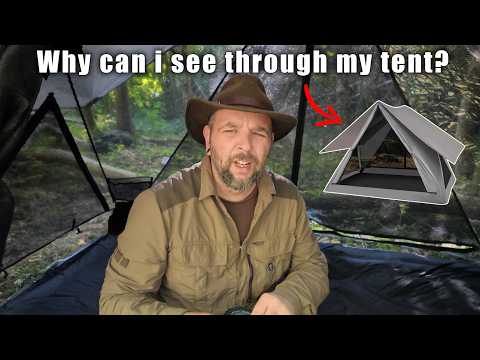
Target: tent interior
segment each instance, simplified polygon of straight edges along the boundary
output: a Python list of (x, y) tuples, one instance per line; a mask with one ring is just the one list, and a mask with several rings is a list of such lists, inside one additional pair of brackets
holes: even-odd
[(426, 191), (425, 187), (416, 166), (413, 158), (401, 141), (398, 136), (386, 120), (380, 111), (377, 111), (371, 123), (366, 130), (348, 162), (340, 180), (340, 184), (359, 186), (385, 188), (394, 189), (412, 191)]
[[(305, 199), (313, 231), (328, 260), (331, 293), (318, 310), (318, 314), (463, 314), (480, 313), (480, 120), (480, 62), (478, 46), (374, 45), (87, 45), (68, 47), (78, 52), (91, 53), (94, 62), (103, 53), (144, 53), (150, 63), (156, 49), (167, 54), (215, 54), (218, 64), (213, 74), (156, 72), (151, 62), (144, 74), (102, 74), (96, 68), (86, 76), (62, 74), (39, 75), (36, 66), (36, 51), (48, 46), (9, 45), (0, 47), (0, 268), (7, 276), (0, 281), (0, 314), (97, 314), (99, 294), (106, 265), (116, 245), (116, 237), (123, 231), (132, 202), (139, 193), (203, 157), (204, 149), (188, 135), (184, 121), (186, 102), (192, 97), (211, 98), (231, 75), (225, 71), (222, 60), (226, 51), (242, 50), (248, 54), (311, 53), (317, 49), (328, 55), (329, 67), (334, 68), (336, 54), (374, 53), (370, 75), (325, 73), (302, 77), (286, 73), (258, 73), (276, 110), (298, 117), (300, 123), (289, 135), (274, 144), (267, 167), (296, 184)], [(467, 146), (453, 169), (457, 180), (448, 204), (443, 206), (325, 193), (323, 189), (345, 153), (318, 153), (377, 100), (396, 106), (409, 105)], [(377, 114), (342, 173), (342, 182), (366, 187), (382, 181), (382, 176), (396, 176), (398, 188), (416, 191), (425, 189), (414, 159), (385, 120)], [(440, 73), (424, 74), (381, 72), (380, 53), (418, 53), (446, 49), (450, 54), (448, 66)], [(321, 106), (332, 105), (343, 118), (343, 124), (320, 127), (312, 126), (319, 116), (306, 103), (302, 88), (306, 82), (310, 85), (314, 101)], [(447, 163), (441, 158), (443, 173), (450, 174)]]

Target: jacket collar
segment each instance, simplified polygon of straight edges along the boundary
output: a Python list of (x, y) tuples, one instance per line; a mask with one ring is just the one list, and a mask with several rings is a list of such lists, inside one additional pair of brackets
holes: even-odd
[[(205, 155), (201, 162), (200, 168), (201, 170), (201, 184), (199, 198), (200, 201), (210, 196), (219, 196), (215, 185), (215, 181), (213, 177), (211, 161), (209, 156)], [(258, 189), (258, 199), (264, 199), (271, 198), (271, 196), (276, 194), (276, 190), (275, 185), (272, 179), (272, 174), (264, 169), (262, 176), (258, 179), (257, 183)]]

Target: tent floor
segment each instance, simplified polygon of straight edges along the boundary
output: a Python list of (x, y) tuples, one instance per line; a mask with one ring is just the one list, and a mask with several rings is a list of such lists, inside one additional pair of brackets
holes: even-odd
[(411, 176), (389, 175), (378, 174), (360, 173), (341, 181), (341, 185), (346, 185), (362, 187), (368, 187), (389, 189), (411, 191), (425, 192), (426, 190), (422, 180), (419, 176)]
[[(318, 310), (319, 314), (480, 314), (480, 266), (465, 260), (442, 260), (399, 253), (346, 247), (339, 245), (322, 244), (321, 247), (328, 259), (331, 293)], [(0, 313), (7, 314), (97, 314), (99, 294), (108, 260), (116, 245), (116, 238), (112, 236), (104, 236), (51, 268), (38, 282), (18, 294), (0, 307)]]

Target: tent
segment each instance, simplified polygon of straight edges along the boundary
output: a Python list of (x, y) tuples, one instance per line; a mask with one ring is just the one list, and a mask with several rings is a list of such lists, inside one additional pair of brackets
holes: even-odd
[[(326, 53), (332, 65), (337, 53), (374, 53), (371, 73), (367, 76), (326, 73), (301, 77), (295, 74), (258, 72), (276, 109), (297, 116), (299, 120), (297, 128), (273, 146), (268, 166), (274, 171), (291, 179), (305, 197), (312, 228), (330, 264), (331, 294), (318, 310), (319, 314), (461, 314), (480, 312), (479, 248), (480, 220), (480, 151), (479, 136), (480, 63), (476, 57), (478, 46), (440, 46), (409, 48), (405, 46), (287, 45), (212, 45), (201, 46), (133, 45), (77, 45), (67, 49), (98, 55), (104, 52), (133, 53), (140, 50), (151, 60), (156, 49), (169, 53), (214, 53), (220, 61), (225, 50), (240, 50), (247, 54)], [(86, 233), (95, 235), (72, 244), (70, 255), (53, 263), (36, 282), (13, 295), (0, 306), (0, 314), (94, 314), (98, 312), (98, 298), (106, 264), (116, 244), (116, 237), (123, 229), (133, 199), (144, 189), (201, 159), (204, 150), (185, 132), (184, 117), (186, 101), (192, 96), (211, 98), (229, 76), (220, 62), (214, 74), (155, 74), (151, 69), (144, 75), (105, 75), (94, 71), (86, 76), (59, 74), (40, 75), (36, 70), (36, 50), (58, 47), (49, 46), (10, 45), (0, 47), (0, 268), (9, 273), (17, 267), (35, 263), (38, 254), (64, 239), (76, 239)], [(416, 131), (415, 135), (447, 161), (445, 165), (455, 173), (444, 186), (445, 193), (452, 192), (445, 206), (424, 203), (334, 194), (323, 191), (342, 158), (333, 151), (320, 156), (319, 152), (337, 139), (378, 99), (388, 117), (387, 122), (415, 157), (414, 164), (428, 184), (439, 183), (429, 172), (440, 170), (431, 164), (427, 151), (413, 137), (401, 138), (409, 116), (394, 112), (406, 104), (466, 146), (458, 158), (459, 148), (429, 143), (429, 138)], [(451, 60), (442, 74), (396, 74), (381, 72), (379, 52), (432, 51), (446, 47)], [(321, 106), (332, 105), (344, 120), (344, 124), (319, 128), (312, 125), (318, 117), (308, 106), (302, 90), (309, 83), (315, 102)]]
[(455, 164), (464, 148), (463, 144), (408, 106), (392, 107), (378, 100), (335, 139), (323, 149), (320, 153), (344, 150), (349, 150), (330, 179), (324, 191), (331, 193), (343, 194), (444, 205), (448, 204), (455, 181), (455, 177), (447, 161)]

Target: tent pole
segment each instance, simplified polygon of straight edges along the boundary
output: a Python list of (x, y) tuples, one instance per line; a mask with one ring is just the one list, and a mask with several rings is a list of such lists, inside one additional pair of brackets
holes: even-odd
[[(298, 121), (296, 129), (296, 132), (294, 148), (292, 166), (292, 171), (290, 179), (296, 186), (298, 184), (299, 168), (300, 168), (301, 156), (303, 140), (303, 135), (304, 131), (306, 110), (307, 101), (304, 92), (304, 85), (310, 85), (311, 76), (310, 72), (307, 76), (303, 77), (300, 91), (300, 95), (298, 113), (297, 117)], [(313, 55), (314, 45), (306, 45), (306, 51), (313, 59)]]
[(78, 97), (70, 74), (67, 74), (69, 84), (77, 106), (79, 112), (83, 123), (86, 130), (87, 135), (89, 139), (96, 158), (106, 182), (109, 192), (113, 200), (113, 192), (111, 188), (109, 180), (105, 172), (101, 162), (91, 134), (78, 99)]
[[(105, 212), (109, 211), (110, 209), (106, 200), (84, 161), (73, 137), (64, 118), (60, 108), (54, 97), (53, 93), (50, 93), (47, 98), (50, 110), (51, 110), (55, 117), (59, 127), (69, 147), (77, 162), (80, 169), (84, 175), (87, 181), (100, 202)], [(73, 230), (74, 226), (73, 224), (71, 230)]]

